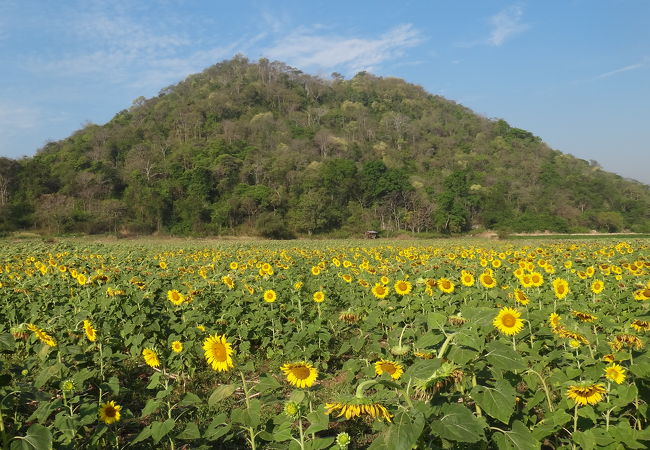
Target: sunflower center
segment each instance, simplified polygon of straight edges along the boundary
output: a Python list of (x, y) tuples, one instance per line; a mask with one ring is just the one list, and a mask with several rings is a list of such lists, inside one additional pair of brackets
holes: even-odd
[(491, 276), (488, 275), (484, 277), (484, 280), (485, 284), (490, 285), (493, 283), (493, 280)]
[(112, 418), (116, 416), (116, 410), (113, 406), (107, 405), (104, 410), (105, 417)]
[(502, 324), (506, 327), (511, 327), (515, 326), (516, 322), (516, 318), (511, 314), (507, 314), (502, 317)]
[(445, 289), (450, 289), (451, 285), (451, 284), (448, 280), (444, 280), (441, 284), (442, 288)]
[(221, 362), (226, 361), (227, 357), (226, 350), (224, 345), (220, 343), (215, 343), (212, 345), (211, 352), (212, 350), (212, 355), (216, 360)]
[(296, 366), (291, 368), (291, 373), (298, 379), (303, 380), (308, 378), (310, 374), (310, 371), (308, 367), (304, 366), (300, 365), (302, 366)]
[(560, 294), (564, 293), (565, 288), (564, 287), (563, 285), (558, 285), (557, 290), (558, 293)]
[(379, 367), (383, 370), (382, 371), (386, 372), (391, 375), (396, 371), (396, 366), (392, 365), (394, 364), (387, 363), (382, 363)]

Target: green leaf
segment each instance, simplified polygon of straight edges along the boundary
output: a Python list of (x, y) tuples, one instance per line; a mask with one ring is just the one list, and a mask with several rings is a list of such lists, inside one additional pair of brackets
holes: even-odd
[(264, 376), (260, 378), (259, 382), (255, 385), (253, 389), (257, 392), (261, 393), (265, 393), (268, 391), (272, 391), (282, 386), (275, 377), (269, 376)]
[(535, 427), (532, 432), (537, 441), (541, 441), (546, 437), (552, 434), (572, 419), (572, 416), (563, 410), (558, 410), (547, 414)]
[(154, 389), (158, 387), (160, 383), (161, 372), (156, 372), (151, 376), (150, 381), (146, 388), (149, 389)]
[(304, 400), (305, 396), (305, 392), (302, 390), (294, 390), (290, 395), (289, 400), (298, 404), (302, 402)]
[(577, 431), (572, 434), (572, 438), (577, 445), (583, 450), (591, 450), (595, 448), (596, 444), (596, 438), (591, 430), (587, 430), (585, 431)]
[(291, 424), (290, 422), (283, 422), (274, 428), (272, 435), (272, 440), (276, 442), (284, 442), (292, 439)]
[(497, 431), (493, 434), (493, 438), (497, 444), (500, 450), (540, 450), (541, 445), (528, 428), (521, 421), (514, 421), (511, 431), (507, 431), (503, 433)]
[(189, 392), (188, 391), (179, 404), (181, 406), (185, 406), (198, 405), (202, 403), (202, 401), (199, 396), (193, 393)]
[(11, 445), (11, 449), (22, 449), (50, 450), (52, 447), (52, 435), (49, 429), (39, 424), (34, 424), (29, 427), (25, 436), (16, 436)]
[(156, 444), (164, 437), (170, 432), (171, 432), (175, 425), (174, 419), (170, 418), (162, 422), (155, 422), (151, 424), (151, 435), (153, 439), (155, 444)]
[(417, 414), (414, 418), (406, 412), (400, 412), (393, 417), (393, 421), (388, 428), (375, 439), (368, 450), (399, 449), (411, 449), (418, 439), (421, 434), (424, 427), (424, 419), (422, 414)]
[(444, 314), (436, 312), (431, 312), (427, 317), (427, 324), (430, 328), (442, 330), (447, 322), (447, 316)]
[(421, 349), (427, 348), (428, 347), (432, 347), (441, 342), (445, 337), (441, 334), (435, 334), (430, 332), (421, 336), (416, 342), (415, 347)]
[(230, 396), (234, 393), (236, 389), (236, 385), (221, 385), (213, 391), (211, 395), (208, 400), (208, 406), (215, 406), (219, 402), (224, 399)]
[(63, 365), (59, 363), (57, 363), (50, 366), (46, 367), (35, 377), (34, 381), (34, 385), (36, 388), (40, 388), (44, 386), (53, 376), (58, 375)]
[(323, 409), (319, 409), (310, 413), (306, 416), (310, 424), (305, 433), (310, 434), (329, 429), (329, 416), (325, 414)]
[(442, 408), (443, 416), (437, 421), (431, 422), (431, 431), (445, 439), (463, 442), (477, 442), (485, 438), (483, 430), (484, 426), (476, 418), (469, 409), (462, 405), (456, 404), (445, 404)]
[(480, 353), (475, 350), (470, 348), (457, 345), (453, 345), (447, 355), (448, 359), (457, 364), (461, 366), (465, 365), (468, 362), (476, 357)]
[(215, 417), (208, 427), (204, 433), (204, 438), (211, 441), (219, 438), (229, 432), (231, 428), (231, 426), (225, 422), (227, 417), (225, 413), (221, 413)]
[(15, 347), (15, 340), (12, 334), (10, 333), (4, 333), (0, 334), (0, 351), (13, 351)]
[(413, 378), (417, 378), (423, 380), (428, 378), (441, 366), (442, 362), (440, 359), (433, 359), (429, 360), (418, 360), (412, 365), (406, 371), (405, 375)]
[(142, 410), (141, 417), (145, 417), (148, 416), (153, 413), (160, 407), (161, 403), (161, 402), (154, 399), (149, 399)]
[(497, 368), (507, 371), (524, 370), (526, 366), (523, 361), (522, 357), (510, 346), (498, 341), (494, 341), (489, 343), (486, 347), (488, 351), (486, 358), (491, 365)]
[(506, 381), (502, 379), (497, 382), (495, 388), (483, 386), (476, 386), (471, 392), (471, 396), (482, 409), (490, 416), (497, 419), (506, 424), (508, 424), (515, 407), (516, 392), (512, 386)]
[(202, 436), (196, 423), (189, 422), (186, 427), (181, 433), (176, 436), (178, 439), (187, 440), (191, 440), (198, 439)]
[[(317, 438), (313, 440), (305, 442), (305, 450), (321, 450), (329, 448), (334, 443), (335, 437), (330, 437), (328, 438)], [(332, 448), (335, 449), (336, 447)]]
[(132, 444), (138, 443), (143, 441), (151, 437), (151, 426), (144, 427), (141, 431), (131, 443)]

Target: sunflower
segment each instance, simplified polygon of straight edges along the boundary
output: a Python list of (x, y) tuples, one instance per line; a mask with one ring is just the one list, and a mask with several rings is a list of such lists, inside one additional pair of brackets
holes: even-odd
[(322, 303), (325, 299), (325, 295), (322, 291), (318, 291), (313, 294), (313, 301), (317, 303)]
[(205, 339), (203, 343), (204, 354), (208, 364), (210, 364), (215, 371), (227, 371), (234, 366), (231, 356), (233, 352), (231, 344), (227, 342), (225, 335), (219, 335), (215, 334)]
[(539, 287), (543, 285), (544, 279), (542, 275), (538, 272), (534, 272), (530, 274), (530, 278), (531, 284), (535, 287)]
[(318, 371), (310, 363), (302, 361), (302, 362), (284, 364), (281, 368), (282, 372), (287, 376), (287, 381), (294, 386), (299, 388), (312, 387), (318, 376)]
[(229, 268), (232, 270), (237, 270), (239, 266), (238, 262), (234, 261), (231, 261), (229, 264)]
[(264, 301), (268, 303), (272, 303), (276, 301), (277, 297), (276, 291), (272, 290), (266, 290), (263, 295), (263, 297)]
[(601, 401), (606, 390), (602, 384), (589, 384), (585, 385), (571, 385), (566, 391), (567, 398), (574, 400), (578, 406), (584, 406), (588, 404), (594, 405)]
[(446, 278), (440, 278), (438, 281), (437, 285), (440, 290), (444, 293), (453, 293), (455, 289), (455, 287), (454, 283), (450, 280)]
[(493, 321), (493, 325), (501, 332), (509, 336), (518, 334), (523, 328), (523, 320), (519, 318), (521, 314), (518, 310), (507, 307), (503, 307)]
[(51, 347), (56, 347), (57, 343), (55, 339), (43, 330), (33, 324), (28, 324), (27, 327), (28, 329), (36, 334), (37, 338), (47, 345)]
[(348, 274), (343, 274), (341, 277), (345, 282), (350, 283), (352, 280), (352, 276)]
[(619, 350), (623, 347), (634, 348), (637, 350), (643, 349), (644, 345), (643, 341), (638, 337), (633, 335), (627, 334), (622, 334), (615, 336), (614, 340), (609, 342), (610, 347), (615, 350)]
[(625, 379), (626, 375), (625, 374), (626, 370), (621, 366), (617, 364), (613, 363), (604, 369), (606, 378), (619, 384), (623, 383)]
[(164, 269), (168, 269), (166, 268), (168, 267), (166, 262), (162, 260), (159, 263), (159, 267), (164, 270)]
[(146, 364), (153, 368), (156, 367), (160, 366), (160, 361), (157, 354), (154, 350), (147, 348), (145, 348), (142, 353), (145, 360)]
[(569, 290), (569, 286), (567, 281), (561, 278), (558, 278), (553, 280), (552, 284), (555, 295), (558, 299), (562, 299), (567, 296)]
[(529, 303), (529, 299), (528, 298), (523, 291), (519, 290), (520, 289), (515, 289), (514, 296), (516, 302), (523, 305), (527, 305)]
[(390, 280), (387, 276), (383, 276), (380, 278), (380, 282), (384, 285), (385, 285), (389, 284)]
[(587, 323), (593, 322), (598, 319), (597, 318), (597, 317), (591, 314), (574, 310), (573, 309), (572, 314), (581, 321), (584, 322), (589, 322)]
[(81, 286), (85, 285), (87, 281), (87, 277), (83, 274), (79, 274), (77, 277), (77, 281)]
[(183, 294), (182, 294), (177, 290), (169, 290), (167, 293), (167, 297), (170, 302), (177, 306), (182, 304), (183, 303), (185, 299)]
[(86, 336), (89, 341), (94, 342), (96, 339), (96, 331), (89, 320), (84, 320), (83, 323), (84, 331)]
[(312, 275), (316, 276), (320, 275), (321, 271), (321, 270), (320, 266), (313, 266), (311, 269), (311, 271)]
[(395, 291), (397, 294), (402, 295), (406, 295), (410, 293), (412, 289), (412, 284), (408, 281), (402, 280), (398, 280), (394, 285)]
[(472, 273), (463, 270), (461, 274), (461, 283), (465, 286), (470, 287), (474, 285), (475, 283), (475, 279)]
[(557, 313), (551, 313), (549, 316), (549, 324), (553, 330), (554, 329), (557, 328), (560, 324), (561, 318)]
[(650, 322), (648, 321), (638, 320), (638, 319), (633, 321), (630, 325), (634, 329), (639, 332), (644, 331), (650, 331)]
[(183, 349), (183, 344), (179, 341), (173, 341), (171, 344), (171, 349), (176, 353), (180, 353)]
[(487, 273), (483, 273), (479, 276), (479, 280), (481, 284), (484, 287), (489, 289), (495, 287), (497, 283), (493, 276), (491, 274)]
[(390, 292), (390, 288), (381, 284), (377, 283), (371, 290), (372, 293), (376, 298), (381, 299), (385, 298), (389, 293)]
[(329, 415), (333, 412), (339, 411), (338, 418), (343, 416), (347, 419), (364, 416), (368, 416), (374, 419), (379, 418), (391, 422), (392, 415), (388, 411), (381, 403), (372, 402), (367, 399), (355, 398), (349, 401), (343, 401), (325, 404), (325, 413)]
[(121, 417), (121, 406), (114, 403), (114, 401), (110, 401), (101, 405), (98, 412), (99, 418), (102, 421), (107, 424), (110, 424), (119, 421)]
[(601, 280), (595, 279), (591, 284), (591, 291), (595, 294), (599, 294), (603, 291), (604, 287), (604, 282)]
[(222, 277), (222, 281), (229, 289), (233, 289), (235, 284), (233, 280), (230, 276), (227, 275)]
[(382, 375), (384, 372), (387, 373), (395, 380), (399, 379), (404, 372), (403, 367), (399, 363), (388, 360), (382, 359), (375, 363), (375, 371), (377, 375)]

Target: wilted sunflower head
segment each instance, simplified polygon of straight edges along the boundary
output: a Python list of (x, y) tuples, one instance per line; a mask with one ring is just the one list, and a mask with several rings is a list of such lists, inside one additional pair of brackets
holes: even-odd
[(367, 398), (362, 398), (355, 397), (347, 399), (341, 399), (335, 402), (325, 404), (325, 414), (330, 414), (338, 411), (338, 415), (335, 417), (344, 417), (348, 420), (357, 417), (366, 417), (374, 419), (383, 419), (390, 422), (393, 416), (387, 409), (387, 408), (380, 403)]

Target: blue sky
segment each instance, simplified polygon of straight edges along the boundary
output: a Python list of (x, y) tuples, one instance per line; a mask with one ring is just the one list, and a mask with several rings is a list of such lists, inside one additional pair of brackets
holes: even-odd
[(516, 1), (484, 0), (319, 1), (81, 0), (0, 0), (0, 156), (31, 156), (49, 140), (63, 139), (87, 122), (103, 124), (139, 96), (150, 97), (187, 76), (241, 52), (252, 60), (262, 57), (281, 61), (312, 74), (327, 76), (336, 70), (349, 78), (362, 69), (381, 76), (397, 76), (468, 107), (486, 117), (504, 119), (514, 126), (532, 131), (553, 148), (586, 160), (597, 160), (605, 169), (650, 185), (650, 0), (562, 0)]

